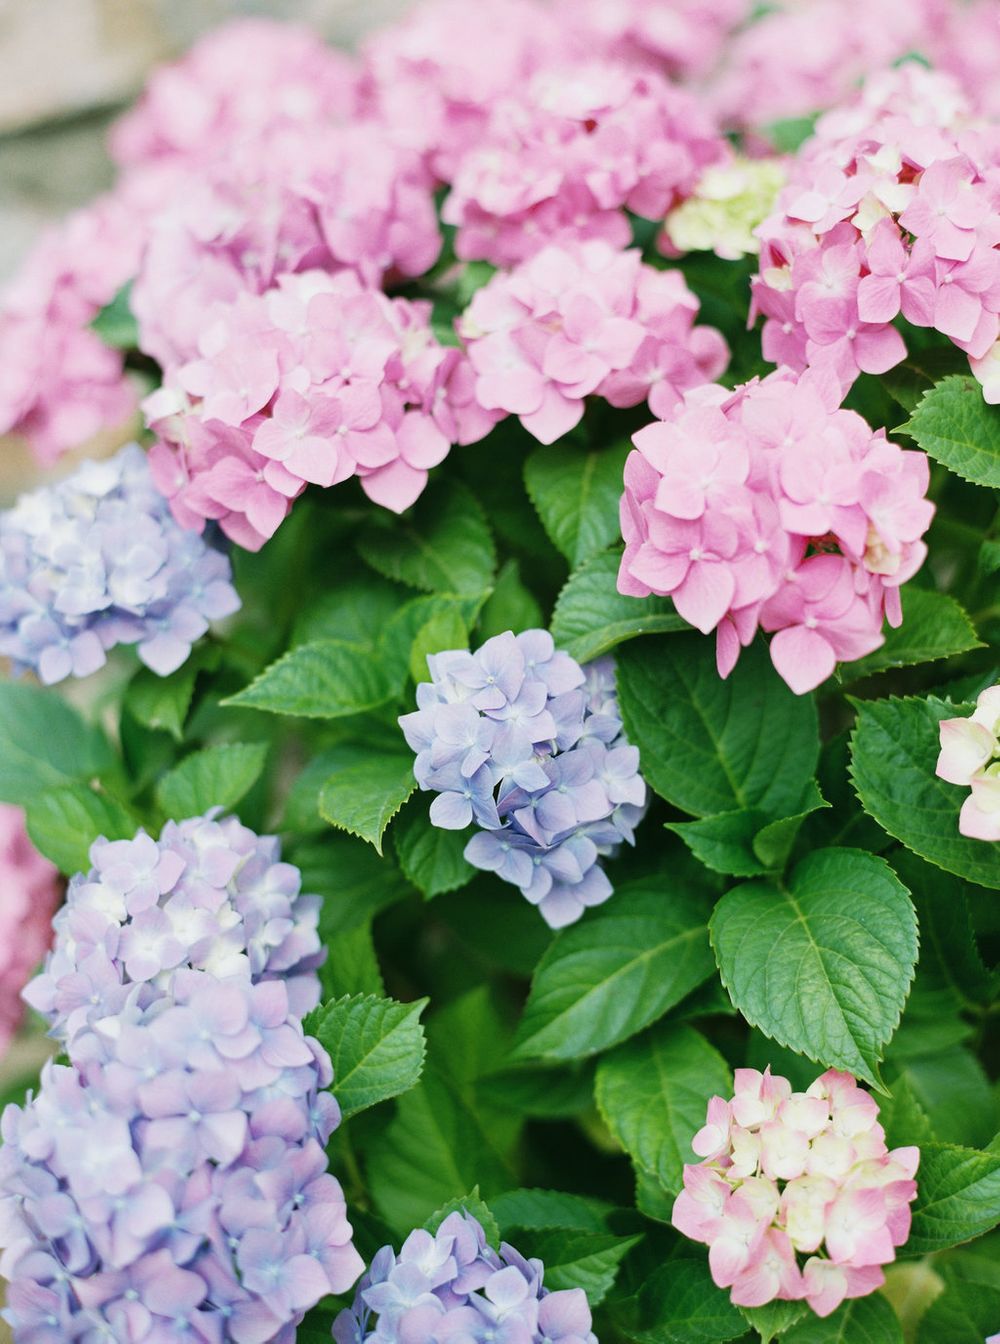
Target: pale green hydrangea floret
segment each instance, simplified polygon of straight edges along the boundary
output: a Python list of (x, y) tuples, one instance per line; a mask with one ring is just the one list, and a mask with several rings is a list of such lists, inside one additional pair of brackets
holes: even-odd
[(669, 214), (665, 222), (666, 239), (679, 251), (713, 251), (721, 258), (732, 260), (759, 252), (759, 243), (754, 231), (773, 209), (786, 177), (784, 164), (778, 159), (751, 160), (734, 155), (727, 163), (709, 166), (700, 178), (693, 194)]

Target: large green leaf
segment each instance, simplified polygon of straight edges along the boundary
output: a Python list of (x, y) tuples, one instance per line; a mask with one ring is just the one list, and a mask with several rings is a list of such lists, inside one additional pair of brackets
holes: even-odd
[(394, 686), (382, 661), (377, 654), (340, 640), (319, 640), (292, 649), (268, 667), (248, 687), (222, 703), (286, 715), (317, 718), (337, 718), (361, 713), (385, 703), (394, 693)]
[(466, 833), (433, 826), (428, 818), (426, 800), (416, 799), (403, 813), (394, 827), (392, 835), (400, 865), (404, 873), (428, 899), (463, 886), (475, 877), (476, 871), (464, 858), (464, 849), (469, 837)]
[(984, 1152), (953, 1145), (932, 1143), (923, 1145), (917, 1174), (918, 1192), (914, 1208), (911, 1236), (898, 1254), (909, 1258), (921, 1256), (973, 1239), (1000, 1224), (1000, 1152)]
[(892, 865), (911, 893), (918, 915), (921, 939), (920, 974), (923, 982), (930, 988), (949, 997), (958, 1006), (987, 1006), (993, 997), (995, 981), (983, 962), (970, 916), (969, 893), (976, 892), (960, 879), (924, 862), (911, 852), (901, 848), (892, 855)]
[(884, 1296), (874, 1294), (848, 1301), (826, 1318), (818, 1318), (812, 1315), (794, 1325), (782, 1338), (783, 1344), (903, 1344), (903, 1331), (898, 1317)]
[(106, 793), (98, 792), (84, 783), (44, 790), (27, 805), (26, 820), (28, 834), (36, 848), (63, 872), (69, 875), (89, 869), (89, 848), (99, 836), (111, 840), (133, 838), (140, 822), (125, 805)]
[(623, 1258), (641, 1240), (640, 1236), (619, 1236), (606, 1232), (573, 1231), (564, 1229), (549, 1229), (519, 1239), (524, 1253), (541, 1260), (544, 1265), (546, 1289), (558, 1290), (580, 1288), (585, 1292), (591, 1307), (599, 1306), (613, 1285)]
[(939, 745), (939, 725), (942, 720), (968, 713), (968, 709), (931, 697), (857, 702), (858, 719), (852, 738), (851, 772), (856, 791), (867, 812), (890, 834), (932, 864), (986, 887), (1000, 888), (1000, 845), (963, 837), (958, 830), (959, 810), (969, 790), (945, 782), (934, 774)]
[(704, 1123), (707, 1104), (712, 1095), (730, 1096), (732, 1080), (728, 1064), (699, 1032), (688, 1026), (661, 1023), (606, 1055), (598, 1064), (595, 1092), (597, 1104), (606, 1124), (637, 1165), (657, 1178), (664, 1188), (674, 1194), (682, 1187), (683, 1163), (694, 1160), (690, 1139)]
[(493, 591), (483, 606), (479, 621), (479, 634), (481, 641), (508, 631), (517, 632), (542, 627), (544, 623), (542, 609), (535, 597), (521, 580), (519, 563), (515, 558), (503, 565), (497, 577)]
[(469, 490), (455, 480), (439, 480), (429, 485), (413, 508), (398, 518), (386, 513), (375, 518), (361, 534), (357, 547), (364, 560), (383, 576), (421, 590), (463, 594), (478, 594), (491, 587), (496, 561), (494, 544), (484, 510)]
[(333, 1090), (345, 1117), (405, 1092), (418, 1083), (422, 1071), (425, 1052), (424, 1032), (419, 1019), (429, 1000), (423, 999), (407, 1004), (369, 995), (355, 995), (324, 1004), (308, 1016), (304, 1024), (307, 1033), (316, 1037), (330, 1055), (334, 1068)]
[(644, 1029), (711, 975), (711, 953), (708, 945), (705, 908), (699, 900), (662, 880), (648, 879), (621, 887), (610, 902), (589, 912), (584, 920), (558, 935), (538, 965), (516, 1039), (516, 1056), (570, 1059), (592, 1055)]
[(268, 748), (265, 743), (233, 743), (213, 746), (190, 754), (161, 778), (156, 790), (157, 803), (167, 816), (174, 819), (197, 816), (214, 807), (232, 809), (252, 788), (264, 769)]
[(551, 629), (556, 643), (580, 662), (586, 662), (637, 636), (690, 630), (688, 624), (678, 615), (669, 599), (653, 596), (643, 599), (625, 596), (617, 592), (617, 577), (621, 553), (605, 551), (593, 556), (572, 574), (560, 593), (553, 614)]
[(193, 651), (191, 657), (175, 672), (167, 677), (161, 677), (147, 668), (140, 668), (128, 685), (124, 702), (126, 708), (138, 722), (149, 728), (167, 732), (177, 741), (181, 742), (199, 671), (218, 662), (218, 646), (207, 645)]
[(412, 757), (399, 753), (378, 755), (338, 771), (324, 785), (320, 795), (320, 814), (331, 824), (372, 844), (378, 853), (382, 854), (382, 838), (389, 822), (416, 789)]
[(1000, 488), (1000, 409), (984, 402), (982, 386), (970, 375), (953, 375), (945, 378), (925, 393), (912, 412), (905, 429), (929, 455), (966, 480), (992, 488)]
[(950, 657), (982, 646), (968, 615), (955, 599), (946, 594), (905, 584), (902, 591), (903, 622), (898, 628), (886, 628), (884, 644), (872, 653), (854, 662), (843, 665), (842, 674), (844, 680), (854, 680), (884, 670)]
[(640, 749), (643, 775), (654, 790), (677, 807), (698, 817), (754, 807), (776, 818), (797, 813), (815, 772), (819, 751), (816, 709), (810, 697), (796, 697), (776, 674), (761, 642), (746, 650), (729, 680), (718, 678), (713, 644), (697, 633), (644, 640), (624, 646), (617, 655), (619, 696), (629, 740)]
[(864, 851), (821, 850), (806, 857), (793, 871), (786, 887), (763, 881), (744, 884), (724, 895), (711, 918), (711, 934), (723, 982), (743, 1017), (770, 1037), (824, 1065), (845, 1069), (881, 1088), (878, 1068), (884, 1047), (897, 1026), (913, 975), (917, 954), (917, 920), (907, 890), (884, 861)]
[(964, 1257), (951, 1265), (943, 1266), (945, 1289), (935, 1299), (920, 1320), (917, 1338), (918, 1344), (981, 1344), (988, 1335), (993, 1336), (1000, 1321), (1000, 1278), (995, 1263), (987, 1261), (985, 1275), (967, 1278), (964, 1273)]
[(491, 1200), (491, 1206), (505, 1240), (516, 1230), (572, 1229), (598, 1234), (607, 1231), (607, 1215), (612, 1207), (592, 1198), (566, 1192), (541, 1189), (520, 1189), (505, 1192)]
[(19, 683), (0, 682), (0, 801), (26, 806), (46, 791), (89, 780), (112, 767), (113, 757), (106, 739), (99, 729), (86, 723), (80, 714), (55, 692)]
[(302, 890), (322, 895), (319, 929), (322, 941), (328, 946), (345, 931), (366, 923), (382, 909), (414, 893), (395, 864), (384, 858), (380, 858), (368, 844), (346, 835), (327, 832), (323, 837), (292, 849), (288, 857), (302, 871)]
[(719, 1290), (712, 1281), (706, 1261), (702, 1259), (676, 1259), (658, 1267), (642, 1286), (638, 1300), (638, 1322), (634, 1337), (646, 1344), (723, 1344), (745, 1334), (746, 1321), (740, 1311), (730, 1303), (728, 1294)]
[(619, 536), (619, 503), (623, 490), (623, 469), (631, 444), (624, 443), (597, 450), (586, 451), (566, 440), (537, 448), (525, 462), (525, 482), (528, 493), (552, 542), (574, 568), (605, 548)]
[(403, 589), (357, 563), (344, 574), (330, 582), (326, 575), (323, 591), (300, 612), (292, 633), (291, 644), (296, 645), (331, 639), (372, 650), (377, 646), (385, 624), (399, 607), (407, 595)]

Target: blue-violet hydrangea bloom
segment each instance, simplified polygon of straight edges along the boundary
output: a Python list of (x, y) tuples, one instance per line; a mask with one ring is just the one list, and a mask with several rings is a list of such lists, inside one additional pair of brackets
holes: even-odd
[(582, 1288), (554, 1291), (544, 1289), (542, 1261), (525, 1258), (509, 1244), (502, 1244), (499, 1252), (488, 1246), (482, 1225), (466, 1212), (452, 1212), (434, 1234), (420, 1228), (410, 1233), (397, 1256), (390, 1245), (379, 1250), (359, 1284), (352, 1307), (341, 1312), (333, 1326), (336, 1344), (434, 1344), (445, 1339), (461, 1344), (596, 1344), (588, 1301)]
[(65, 479), (23, 495), (12, 509), (0, 515), (0, 653), (12, 660), (16, 671), (33, 670), (45, 684), (88, 675), (105, 664), (107, 651), (119, 644), (135, 644), (142, 662), (160, 675), (169, 675), (188, 658), (192, 644), (206, 632), (210, 623), (240, 609), (227, 556), (209, 545), (203, 537), (180, 527), (150, 476), (146, 454), (133, 443), (108, 460), (86, 462)]
[(427, 656), (432, 681), (417, 686), (417, 711), (399, 718), (407, 743), (417, 754), (413, 772), (421, 788), (437, 792), (429, 813), (434, 826), (461, 830), (474, 821), (481, 830), (465, 846), (466, 860), (516, 886), (554, 929), (574, 922), (586, 907), (606, 901), (613, 889), (598, 859), (614, 855), (623, 839), (630, 842), (647, 803), (646, 786), (639, 772), (639, 753), (625, 738), (617, 701), (613, 659), (604, 657), (582, 667), (565, 652), (556, 650), (551, 635), (541, 629), (495, 636), (474, 653), (458, 649)]

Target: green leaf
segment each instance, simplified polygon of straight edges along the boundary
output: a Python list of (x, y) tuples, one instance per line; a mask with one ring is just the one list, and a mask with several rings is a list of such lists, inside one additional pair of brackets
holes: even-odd
[(1000, 1224), (1000, 1152), (992, 1153), (947, 1144), (933, 1143), (922, 1146), (917, 1178), (918, 1190), (910, 1236), (898, 1255), (908, 1258), (919, 1257), (972, 1239)]
[(268, 667), (245, 689), (223, 701), (223, 705), (241, 706), (279, 714), (317, 718), (337, 718), (361, 713), (385, 703), (392, 695), (395, 689), (380, 658), (375, 654), (338, 640), (318, 640), (292, 649)]
[(411, 648), (409, 668), (410, 675), (414, 682), (419, 683), (428, 679), (429, 675), (427, 657), (436, 653), (469, 648), (469, 630), (460, 612), (454, 606), (435, 613), (418, 630)]
[[(379, 640), (378, 654), (395, 689), (400, 690), (410, 676), (414, 643), (433, 619), (448, 614), (454, 614), (463, 624), (463, 637), (459, 644), (468, 646), (468, 637), (485, 597), (484, 592), (470, 597), (453, 594), (436, 594), (412, 598), (401, 606), (386, 623)], [(419, 681), (427, 681), (428, 671), (425, 662), (420, 669)]]
[(672, 1211), (674, 1199), (660, 1184), (657, 1180), (641, 1168), (634, 1166), (636, 1208), (644, 1217), (672, 1226)]
[(706, 1261), (702, 1259), (677, 1259), (660, 1266), (643, 1284), (638, 1297), (639, 1317), (635, 1337), (646, 1344), (720, 1344), (743, 1335), (746, 1329), (746, 1319), (730, 1301), (728, 1294), (716, 1288), (711, 1278)]
[(340, 999), (346, 995), (364, 994), (385, 997), (385, 986), (374, 943), (371, 918), (340, 933), (336, 939), (326, 945), (327, 956), (318, 971), (323, 999)]
[(899, 364), (880, 376), (881, 384), (894, 400), (911, 414), (924, 394), (946, 375), (968, 372), (968, 356), (949, 343), (941, 348), (912, 352)]
[(781, 154), (793, 154), (813, 135), (817, 118), (816, 114), (786, 118), (771, 123), (764, 128), (764, 135)]
[(807, 1314), (808, 1308), (804, 1302), (774, 1300), (764, 1306), (753, 1308), (739, 1307), (742, 1315), (757, 1331), (763, 1344), (769, 1344), (773, 1340), (783, 1335), (798, 1321)]
[(881, 1101), (879, 1119), (885, 1130), (887, 1146), (891, 1149), (913, 1145), (921, 1146), (933, 1140), (933, 1133), (930, 1122), (917, 1097), (909, 1077), (905, 1071), (892, 1082), (890, 1095)]
[(376, 518), (362, 533), (357, 543), (361, 556), (373, 569), (389, 578), (418, 589), (463, 594), (479, 594), (491, 586), (496, 560), (494, 544), (484, 510), (468, 489), (454, 480), (438, 480), (429, 485), (413, 508), (400, 518), (388, 515)]
[(901, 849), (892, 856), (893, 867), (910, 891), (918, 914), (921, 938), (920, 973), (929, 987), (949, 995), (957, 1005), (988, 1005), (993, 995), (993, 979), (983, 962), (971, 921), (968, 896), (969, 888), (958, 878), (924, 862), (911, 852)]
[(548, 1119), (562, 1119), (576, 1116), (593, 1106), (593, 1070), (585, 1064), (560, 1067), (531, 1065), (504, 1070), (483, 1079), (479, 1085), (480, 1094), (491, 1104), (515, 1111), (526, 1116)]
[(565, 439), (536, 449), (525, 462), (525, 482), (528, 493), (552, 542), (574, 569), (619, 537), (619, 503), (623, 490), (624, 463), (632, 445), (627, 442), (599, 450), (585, 451)]
[(793, 871), (787, 887), (761, 881), (738, 886), (721, 899), (709, 924), (722, 980), (742, 1016), (768, 1036), (826, 1066), (847, 1070), (882, 1090), (878, 1067), (883, 1048), (898, 1024), (917, 960), (917, 921), (907, 890), (883, 860), (858, 850), (821, 850), (806, 857)]
[(400, 588), (356, 564), (350, 572), (323, 590), (297, 617), (290, 643), (296, 645), (330, 639), (372, 650), (377, 646), (386, 622), (392, 617), (406, 595)]
[(87, 724), (78, 712), (54, 692), (19, 683), (0, 681), (0, 801), (26, 807), (46, 791), (89, 780), (110, 768), (114, 760), (106, 738), (98, 728)]
[(545, 1267), (545, 1287), (552, 1290), (579, 1288), (585, 1292), (591, 1307), (599, 1306), (613, 1285), (620, 1265), (626, 1254), (643, 1238), (639, 1235), (624, 1237), (607, 1233), (580, 1232), (561, 1229), (551, 1229), (537, 1232), (523, 1241), (525, 1253), (541, 1260)]
[(809, 1317), (793, 1326), (783, 1337), (783, 1344), (903, 1344), (903, 1332), (899, 1319), (884, 1296), (876, 1294), (847, 1301), (827, 1318)]
[(138, 722), (148, 728), (167, 732), (178, 742), (183, 740), (184, 726), (189, 712), (198, 674), (203, 668), (218, 661), (218, 649), (208, 645), (214, 657), (203, 655), (197, 648), (178, 671), (167, 677), (161, 677), (146, 668), (140, 668), (127, 686), (124, 702), (125, 707)]
[(917, 1339), (919, 1344), (982, 1344), (988, 1334), (992, 1335), (1000, 1321), (1000, 1281), (994, 1265), (989, 1266), (990, 1277), (983, 1281), (968, 1282), (963, 1275), (957, 1272), (962, 1266), (946, 1267), (945, 1289), (930, 1305), (920, 1321)]
[(774, 818), (796, 813), (817, 766), (819, 748), (816, 710), (811, 698), (795, 696), (775, 673), (762, 642), (745, 650), (734, 673), (725, 681), (718, 677), (713, 644), (697, 634), (645, 640), (624, 646), (617, 655), (617, 676), (623, 717), (629, 740), (639, 748), (643, 775), (654, 790), (673, 805), (698, 817), (754, 807)]
[(677, 834), (700, 862), (716, 872), (739, 877), (763, 876), (769, 871), (753, 852), (753, 840), (763, 820), (763, 814), (753, 809), (738, 809), (733, 811), (686, 822), (667, 823), (667, 828)]
[(382, 854), (382, 838), (389, 822), (416, 789), (411, 755), (380, 755), (338, 771), (325, 784), (320, 795), (320, 814), (331, 824), (372, 844), (378, 853)]
[(515, 1057), (570, 1059), (591, 1055), (623, 1040), (650, 1025), (712, 973), (703, 905), (694, 896), (652, 878), (620, 887), (613, 900), (588, 912), (586, 919), (559, 934), (538, 965), (516, 1039)]
[(477, 1185), (469, 1195), (456, 1197), (448, 1201), (426, 1221), (425, 1226), (429, 1232), (435, 1233), (448, 1216), (455, 1212), (468, 1214), (479, 1222), (485, 1233), (487, 1245), (495, 1249), (499, 1248), (501, 1236), (497, 1222), (490, 1208), (479, 1195), (479, 1188)]
[(429, 1000), (425, 999), (406, 1004), (369, 995), (354, 995), (322, 1005), (307, 1017), (304, 1024), (307, 1034), (315, 1036), (329, 1053), (334, 1067), (333, 1090), (345, 1118), (405, 1092), (417, 1084), (421, 1075), (425, 1053), (425, 1036), (419, 1019)]
[(199, 815), (214, 807), (230, 810), (247, 794), (262, 774), (269, 747), (264, 743), (233, 743), (213, 746), (192, 753), (162, 777), (156, 789), (157, 803), (167, 816), (176, 820)]
[(425, 803), (416, 800), (401, 816), (393, 831), (393, 838), (401, 868), (410, 881), (428, 898), (462, 887), (476, 875), (476, 870), (464, 859), (464, 849), (469, 837), (464, 833), (433, 826), (429, 820)]
[(496, 1218), (502, 1236), (507, 1240), (515, 1230), (527, 1230), (566, 1229), (600, 1234), (607, 1231), (607, 1215), (612, 1207), (598, 1200), (567, 1192), (526, 1188), (506, 1192), (491, 1199), (491, 1208)]
[(89, 848), (98, 837), (114, 840), (133, 838), (139, 825), (138, 819), (119, 801), (105, 793), (100, 793), (81, 783), (48, 789), (29, 802), (26, 809), (26, 821), (28, 834), (35, 848), (67, 875), (87, 871), (90, 867)]
[(881, 647), (865, 657), (844, 665), (841, 670), (843, 679), (852, 681), (885, 670), (945, 658), (983, 646), (968, 615), (955, 599), (946, 594), (905, 584), (902, 590), (903, 623), (897, 628), (887, 627), (885, 642)]
[(997, 1096), (980, 1062), (970, 1050), (952, 1045), (944, 1045), (939, 1053), (907, 1060), (901, 1074), (906, 1079), (927, 1117), (936, 1140), (976, 1148), (989, 1144), (1000, 1128)]
[(752, 847), (755, 855), (769, 870), (782, 870), (786, 864), (803, 821), (817, 811), (831, 806), (821, 793), (815, 781), (810, 781), (799, 809), (794, 815), (769, 822), (760, 829), (754, 838)]
[(963, 713), (963, 708), (931, 697), (857, 702), (858, 718), (852, 738), (851, 774), (858, 795), (866, 811), (890, 834), (930, 863), (985, 887), (1000, 888), (1000, 846), (962, 836), (958, 830), (959, 811), (968, 791), (936, 777), (934, 770), (939, 747), (939, 722)]
[(128, 281), (117, 293), (109, 303), (99, 310), (89, 325), (106, 345), (114, 349), (129, 350), (138, 349), (139, 343), (138, 325), (130, 305), (132, 281)]
[(302, 871), (302, 890), (322, 895), (319, 930), (322, 941), (328, 946), (344, 932), (365, 924), (382, 909), (412, 894), (412, 889), (394, 864), (376, 854), (368, 844), (344, 835), (327, 832), (322, 838), (294, 847), (288, 858)]
[(924, 394), (904, 428), (930, 456), (963, 478), (975, 484), (1000, 489), (1000, 408), (985, 404), (982, 386), (970, 375), (947, 376)]
[(556, 644), (580, 662), (586, 662), (637, 636), (690, 630), (688, 624), (678, 615), (669, 599), (653, 596), (640, 600), (617, 592), (617, 577), (620, 561), (620, 552), (604, 551), (592, 557), (572, 574), (560, 593), (554, 610), (551, 628)]
[(544, 626), (542, 610), (537, 600), (521, 580), (518, 560), (512, 559), (504, 564), (499, 573), (492, 593), (483, 606), (479, 621), (479, 634), (482, 641), (508, 631), (519, 632)]
[(606, 1124), (636, 1164), (657, 1178), (664, 1188), (674, 1194), (681, 1189), (684, 1163), (692, 1160), (691, 1138), (703, 1124), (707, 1103), (712, 1095), (730, 1096), (732, 1087), (731, 1073), (725, 1061), (700, 1033), (687, 1026), (661, 1023), (603, 1057), (598, 1066), (595, 1091), (597, 1105)]

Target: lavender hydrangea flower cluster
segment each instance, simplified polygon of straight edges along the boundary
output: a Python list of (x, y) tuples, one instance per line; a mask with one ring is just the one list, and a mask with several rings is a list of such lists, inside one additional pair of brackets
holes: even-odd
[(131, 443), (110, 460), (86, 462), (66, 479), (26, 494), (0, 518), (0, 653), (12, 659), (16, 670), (34, 670), (45, 684), (88, 675), (104, 665), (108, 649), (120, 644), (137, 644), (139, 658), (156, 673), (167, 676), (188, 658), (193, 642), (205, 633), (211, 621), (234, 613), (240, 606), (227, 556), (209, 546), (201, 536), (180, 528), (151, 478), (143, 450)]
[(618, 709), (613, 660), (605, 657), (582, 667), (565, 652), (556, 650), (551, 635), (540, 629), (515, 634), (508, 632), (491, 638), (477, 652), (448, 651), (427, 657), (432, 681), (417, 686), (418, 711), (399, 718), (407, 743), (417, 754), (413, 772), (421, 788), (438, 793), (429, 810), (433, 825), (460, 830), (474, 821), (481, 829), (464, 848), (467, 861), (518, 887), (554, 929), (576, 921), (586, 908), (609, 898), (613, 888), (598, 859), (614, 855), (623, 840), (630, 842), (646, 807), (646, 786), (639, 772), (639, 752), (627, 743)]
[(332, 1082), (331, 1062), (319, 1043), (305, 1036), (298, 1012), (319, 996), (313, 967), (320, 959), (312, 898), (298, 896), (299, 872), (279, 859), (276, 841), (210, 815), (167, 826), (159, 846), (143, 833), (130, 842), (98, 841), (91, 850), (93, 870), (72, 880), (66, 912), (57, 920), (56, 948), (30, 997), (46, 1009), (70, 1062), (46, 1065), (37, 1097), (3, 1112), (0, 1154), (0, 1275), (9, 1281), (5, 1314), (19, 1344), (188, 1341), (192, 1344), (292, 1344), (297, 1323), (323, 1296), (348, 1290), (362, 1270), (340, 1185), (328, 1171), (324, 1145), (341, 1118), (335, 1099), (323, 1090)]
[(424, 1344), (428, 1341), (453, 1339), (480, 1344), (544, 1344), (597, 1344), (586, 1294), (582, 1289), (551, 1291), (543, 1288), (543, 1262), (526, 1258), (505, 1242), (498, 1252), (488, 1245), (482, 1225), (466, 1212), (454, 1212), (445, 1219), (435, 1235), (420, 1228), (410, 1233), (397, 1256), (390, 1245), (380, 1249), (360, 1282), (353, 1305), (339, 1314), (332, 1331), (337, 1344)]

